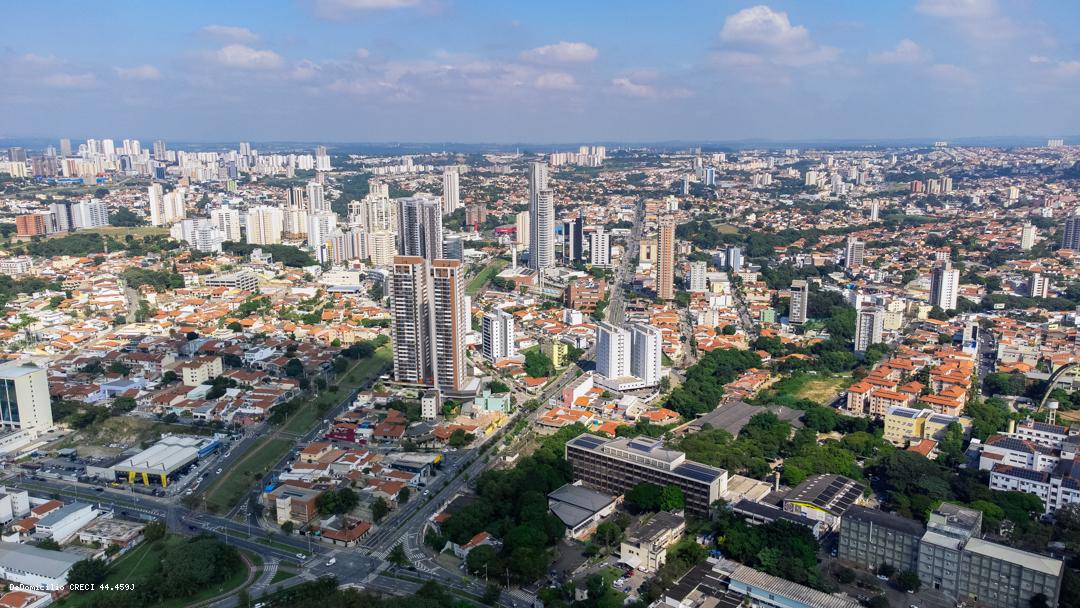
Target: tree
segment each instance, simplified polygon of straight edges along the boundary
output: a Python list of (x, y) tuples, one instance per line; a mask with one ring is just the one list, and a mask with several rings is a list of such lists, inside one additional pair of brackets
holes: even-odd
[(487, 586), (483, 595), (481, 598), (481, 602), (486, 605), (493, 606), (497, 604), (502, 594), (502, 589), (496, 584), (492, 583)]
[(466, 558), (466, 566), (469, 572), (475, 575), (485, 575), (491, 572), (497, 573), (502, 569), (498, 564), (498, 557), (497, 550), (490, 545), (481, 545), (471, 549)]
[(672, 485), (668, 485), (663, 488), (660, 496), (659, 509), (666, 511), (673, 511), (683, 509), (685, 505), (685, 497), (683, 492), (678, 486)]
[(883, 563), (878, 566), (877, 570), (877, 574), (883, 576), (891, 578), (896, 571), (895, 567), (892, 565), (887, 563)]
[(167, 385), (171, 384), (177, 381), (179, 377), (175, 371), (170, 370), (165, 372), (162, 376), (162, 384)]
[(410, 562), (406, 553), (404, 547), (401, 543), (397, 543), (387, 556), (387, 561), (400, 567), (406, 567)]
[(243, 328), (242, 324), (238, 321), (234, 321), (229, 323), (226, 327), (231, 331), (238, 333), (243, 332)]
[(856, 574), (852, 569), (841, 566), (834, 573), (838, 582), (842, 584), (851, 584), (856, 578)]
[(328, 514), (340, 514), (349, 512), (359, 504), (359, 497), (355, 491), (348, 487), (344, 487), (337, 490), (333, 490), (325, 492), (316, 499), (316, 506), (321, 513)]
[(390, 511), (389, 505), (385, 499), (379, 496), (372, 505), (372, 516), (375, 523), (380, 522)]
[(404, 487), (397, 493), (397, 502), (401, 505), (407, 504), (411, 496), (411, 492), (408, 487)]
[(865, 603), (866, 608), (889, 608), (889, 603), (887, 597), (884, 595), (877, 595), (870, 597)]
[(73, 564), (68, 575), (68, 582), (74, 584), (99, 584), (104, 581), (109, 572), (108, 564), (104, 560), (96, 559), (85, 559)]
[(294, 531), (294, 524), (291, 520), (287, 520), (280, 525), (281, 529), (284, 534), (291, 535)]
[(303, 375), (304, 371), (302, 362), (294, 357), (288, 360), (285, 366), (284, 370), (287, 376), (297, 378)]
[(554, 374), (554, 367), (550, 358), (537, 348), (526, 352), (524, 367), (526, 373), (529, 377), (538, 378), (550, 376)]
[(493, 394), (506, 393), (510, 391), (509, 387), (503, 382), (498, 380), (493, 380), (488, 383), (487, 387)]
[(43, 549), (55, 551), (61, 551), (61, 546), (51, 537), (40, 540), (36, 544), (37, 547)]
[(661, 499), (664, 488), (658, 485), (646, 482), (636, 484), (626, 495), (625, 500), (632, 506), (641, 511), (655, 511), (660, 509)]
[(239, 608), (250, 608), (251, 602), (250, 593), (246, 587), (240, 590), (237, 595), (237, 599)]
[(454, 429), (448, 441), (450, 447), (459, 448), (463, 447), (472, 441), (474, 437), (462, 429)]
[(127, 413), (135, 409), (137, 404), (134, 398), (125, 396), (115, 397), (110, 408), (110, 413), (117, 414)]
[(908, 570), (906, 570), (897, 575), (896, 584), (900, 590), (905, 591), (918, 592), (921, 587), (921, 581), (916, 573)]
[(148, 523), (144, 528), (143, 534), (146, 542), (151, 543), (163, 539), (166, 533), (166, 527), (164, 521), (159, 520)]
[(1029, 603), (1030, 608), (1049, 608), (1049, 604), (1048, 597), (1044, 594), (1040, 592), (1040, 593), (1034, 595), (1030, 598)]
[(615, 523), (610, 521), (605, 521), (598, 525), (592, 539), (594, 543), (601, 545), (609, 549), (620, 544), (623, 534), (622, 529)]

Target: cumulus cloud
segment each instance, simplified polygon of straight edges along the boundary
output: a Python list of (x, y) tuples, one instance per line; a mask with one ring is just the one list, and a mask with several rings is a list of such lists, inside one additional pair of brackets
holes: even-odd
[(201, 34), (217, 39), (235, 42), (246, 43), (251, 43), (258, 40), (259, 36), (246, 27), (219, 25), (209, 25), (200, 29)]
[(655, 98), (658, 94), (657, 88), (650, 84), (637, 82), (625, 77), (623, 78), (616, 78), (611, 81), (612, 89), (618, 93), (629, 97), (642, 98)]
[(46, 76), (41, 80), (44, 84), (51, 87), (71, 89), (88, 88), (96, 85), (97, 81), (95, 74), (88, 72), (83, 73), (59, 73)]
[(535, 79), (534, 84), (538, 89), (555, 90), (572, 90), (578, 87), (574, 77), (569, 74), (561, 72), (548, 72), (540, 75)]
[(127, 67), (113, 67), (114, 71), (119, 78), (127, 80), (155, 80), (160, 78), (161, 74), (158, 68), (152, 65), (146, 64), (146, 65)]
[(316, 14), (324, 18), (337, 19), (364, 12), (392, 10), (415, 7), (421, 4), (421, 0), (315, 0), (314, 4)]
[(929, 60), (929, 53), (912, 40), (908, 39), (902, 39), (893, 50), (871, 55), (870, 61), (874, 63), (889, 64), (913, 64), (922, 63)]
[(917, 13), (942, 20), (950, 25), (972, 42), (985, 45), (1023, 37), (1031, 39), (1048, 38), (1042, 27), (1031, 24), (1022, 24), (1002, 12), (996, 0), (919, 0), (915, 8)]
[(996, 13), (997, 8), (994, 0), (919, 0), (915, 10), (919, 13), (937, 17), (950, 18), (963, 18), (967, 19), (988, 17)]
[(218, 50), (213, 57), (216, 62), (224, 66), (245, 69), (273, 69), (281, 66), (283, 60), (280, 55), (270, 50), (263, 50), (255, 49), (245, 45), (237, 44), (231, 44)]
[(835, 59), (838, 53), (837, 49), (820, 45), (814, 42), (805, 26), (791, 24), (786, 12), (776, 11), (765, 5), (757, 5), (740, 11), (726, 18), (720, 34), (722, 48), (717, 58), (723, 63), (739, 63), (745, 65), (755, 61), (791, 66), (803, 66), (826, 62)]
[(596, 60), (599, 54), (597, 49), (584, 42), (572, 42), (562, 41), (558, 43), (539, 47), (522, 52), (521, 56), (523, 60), (539, 63), (586, 63)]

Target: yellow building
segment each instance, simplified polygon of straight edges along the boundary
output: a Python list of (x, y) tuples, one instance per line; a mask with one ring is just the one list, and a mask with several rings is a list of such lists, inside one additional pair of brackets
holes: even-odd
[(565, 343), (558, 340), (554, 340), (543, 343), (541, 350), (552, 362), (556, 369), (560, 369), (566, 366), (569, 362), (568, 360), (569, 346)]
[(929, 409), (917, 409), (905, 407), (891, 407), (884, 417), (885, 426), (884, 431), (884, 439), (897, 446), (904, 446), (910, 441), (925, 439), (939, 441), (944, 438), (947, 427), (953, 422), (958, 422), (966, 435), (969, 431), (971, 426), (971, 419), (967, 417), (958, 417), (939, 414)]
[(657, 238), (648, 238), (646, 239), (641, 239), (639, 246), (639, 263), (655, 263), (657, 260)]

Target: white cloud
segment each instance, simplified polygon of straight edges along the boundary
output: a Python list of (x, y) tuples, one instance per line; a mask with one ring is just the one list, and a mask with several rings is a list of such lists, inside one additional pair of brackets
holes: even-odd
[(49, 75), (43, 78), (42, 81), (45, 85), (57, 88), (68, 88), (72, 89), (79, 88), (88, 88), (96, 85), (97, 81), (96, 76), (91, 72), (73, 74), (71, 73), (61, 73)]
[(961, 18), (966, 19), (990, 17), (998, 11), (994, 0), (919, 0), (915, 10), (919, 13), (942, 18)]
[(1056, 78), (1071, 78), (1080, 76), (1080, 60), (1070, 60), (1068, 61), (1058, 61), (1052, 71)]
[(248, 69), (271, 69), (279, 67), (282, 63), (281, 56), (270, 50), (261, 50), (238, 44), (232, 44), (218, 50), (214, 55), (215, 61), (224, 66)]
[(578, 87), (573, 75), (561, 72), (548, 72), (540, 75), (535, 79), (534, 86), (540, 89), (553, 90), (572, 90)]
[(1049, 57), (1038, 55), (1033, 55), (1028, 58), (1029, 63), (1036, 64), (1040, 64), (1049, 63), (1050, 61)]
[(146, 65), (127, 67), (113, 67), (114, 71), (119, 78), (127, 80), (155, 80), (160, 78), (161, 74), (158, 68), (152, 65)]
[(894, 50), (871, 55), (870, 61), (874, 63), (889, 64), (911, 64), (922, 63), (929, 60), (930, 54), (912, 40), (908, 39), (903, 39), (897, 45)]
[(644, 83), (635, 82), (628, 78), (614, 78), (611, 83), (613, 90), (626, 96), (640, 98), (652, 98), (656, 97), (658, 93), (656, 88), (652, 85)]
[(523, 60), (541, 63), (582, 63), (594, 61), (598, 56), (598, 50), (584, 42), (570, 42), (562, 41), (558, 43), (539, 47), (523, 52), (521, 56)]
[(952, 85), (968, 87), (973, 86), (977, 83), (973, 74), (967, 70), (959, 66), (952, 64), (935, 64), (929, 67), (928, 72), (931, 77), (943, 83)]
[(235, 42), (247, 43), (251, 43), (258, 40), (259, 36), (246, 27), (218, 25), (209, 25), (201, 28), (200, 33), (217, 39)]
[(838, 50), (815, 43), (804, 26), (791, 24), (787, 14), (764, 5), (759, 5), (744, 9), (726, 18), (720, 34), (720, 39), (724, 47), (719, 54), (718, 60), (722, 63), (747, 65), (755, 59), (790, 66), (803, 66), (832, 61), (838, 54)]
[(365, 48), (358, 48), (353, 55), (354, 59), (358, 61), (363, 61), (369, 58), (371, 54), (369, 50)]
[(337, 19), (353, 14), (373, 11), (403, 9), (418, 6), (422, 0), (314, 0), (316, 14), (324, 18)]

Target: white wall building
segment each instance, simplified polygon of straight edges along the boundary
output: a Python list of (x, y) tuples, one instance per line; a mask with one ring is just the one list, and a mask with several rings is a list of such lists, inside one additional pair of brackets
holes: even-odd
[(494, 362), (516, 355), (514, 319), (513, 315), (501, 310), (495, 310), (485, 314), (482, 320), (482, 353), (487, 360)]
[(0, 425), (7, 428), (29, 430), (34, 436), (54, 428), (46, 370), (28, 362), (15, 361), (0, 366)]

